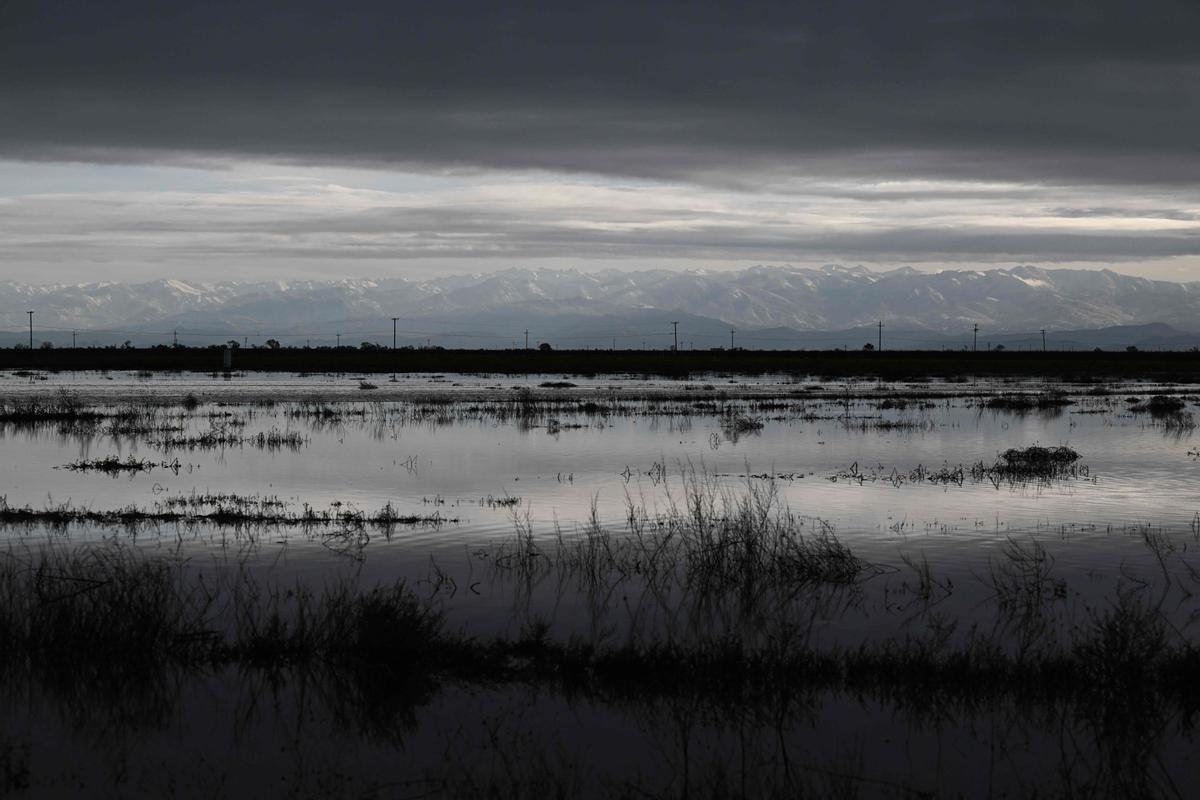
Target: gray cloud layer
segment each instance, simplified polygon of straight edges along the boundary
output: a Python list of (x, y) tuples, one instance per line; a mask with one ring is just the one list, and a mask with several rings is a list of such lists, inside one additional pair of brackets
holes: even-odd
[[(0, 200), (0, 259), (12, 264), (63, 264), (96, 261), (150, 264), (211, 264), (240, 275), (246, 265), (270, 262), (404, 262), (453, 259), (494, 260), (510, 264), (532, 259), (592, 258), (647, 262), (674, 259), (732, 263), (858, 259), (877, 262), (996, 262), (1029, 260), (1119, 262), (1200, 256), (1200, 228), (1193, 214), (1168, 212), (1150, 198), (1126, 207), (1090, 208), (1078, 205), (1087, 190), (1042, 190), (1043, 207), (1032, 205), (1020, 186), (1010, 193), (996, 189), (965, 209), (953, 187), (944, 197), (932, 186), (918, 199), (903, 190), (881, 215), (879, 197), (867, 203), (841, 197), (841, 187), (809, 186), (809, 195), (750, 195), (685, 188), (601, 186), (549, 181), (457, 184), (439, 191), (385, 192), (298, 181), (277, 186), (270, 191), (136, 192), (30, 195)], [(380, 274), (379, 267), (353, 267), (352, 274)]]
[(1200, 4), (1187, 0), (1118, 3), (974, 2), (674, 3), (502, 3), (456, 0), (423, 6), (397, 2), (318, 3), (311, 0), (174, 2), (11, 0), (0, 4), (0, 157), (127, 161), (217, 157), (460, 168), (547, 169), (692, 180), (733, 187), (786, 175), (893, 176), (1174, 185), (1200, 180), (1200, 53), (1195, 46)]

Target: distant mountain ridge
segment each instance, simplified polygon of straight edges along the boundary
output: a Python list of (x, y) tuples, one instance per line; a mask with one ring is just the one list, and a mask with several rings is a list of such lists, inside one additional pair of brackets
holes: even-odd
[(909, 338), (958, 343), (975, 323), (993, 339), (1041, 331), (1083, 331), (1123, 326), (1169, 325), (1148, 337), (1166, 340), (1200, 328), (1200, 282), (1176, 283), (1129, 276), (1107, 270), (1043, 269), (1031, 266), (986, 270), (947, 270), (930, 274), (909, 268), (884, 271), (829, 265), (820, 268), (758, 267), (737, 271), (572, 271), (515, 269), (479, 275), (455, 275), (420, 281), (406, 279), (203, 283), (172, 278), (148, 282), (42, 286), (11, 281), (0, 282), (0, 320), (15, 335), (24, 327), (26, 310), (35, 310), (35, 328), (42, 331), (79, 329), (94, 338), (176, 330), (214, 335), (324, 337), (336, 328), (350, 335), (391, 329), (391, 317), (399, 317), (407, 338), (459, 335), (500, 346), (540, 319), (545, 329), (539, 335), (580, 336), (580, 340), (661, 335), (669, 320), (688, 318), (693, 336), (703, 330), (704, 339), (693, 346), (713, 346), (727, 339), (729, 326), (744, 332), (743, 345), (775, 328), (780, 340), (811, 340), (817, 332), (863, 332), (883, 320), (885, 339), (908, 331)]

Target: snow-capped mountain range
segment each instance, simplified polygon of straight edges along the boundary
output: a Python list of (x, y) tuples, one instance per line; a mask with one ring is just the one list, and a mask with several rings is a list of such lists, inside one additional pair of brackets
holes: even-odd
[(421, 281), (403, 279), (208, 283), (173, 279), (139, 283), (100, 283), (81, 285), (41, 285), (0, 281), (0, 327), (21, 332), (32, 309), (38, 330), (131, 332), (168, 329), (236, 334), (321, 334), (336, 327), (391, 326), (390, 317), (401, 317), (401, 328), (412, 333), (467, 327), (502, 337), (514, 336), (525, 320), (554, 317), (558, 329), (598, 328), (598, 320), (649, 319), (662, 311), (664, 321), (680, 314), (745, 331), (781, 328), (802, 332), (856, 329), (882, 321), (890, 329), (957, 335), (977, 324), (994, 334), (1164, 323), (1180, 330), (1200, 330), (1200, 281), (1180, 283), (1150, 280), (1105, 270), (1042, 269), (1026, 265), (1009, 269), (924, 271), (907, 268), (885, 271), (830, 265), (818, 268), (756, 267), (739, 271), (617, 271), (587, 272), (519, 269), (476, 275), (456, 275)]

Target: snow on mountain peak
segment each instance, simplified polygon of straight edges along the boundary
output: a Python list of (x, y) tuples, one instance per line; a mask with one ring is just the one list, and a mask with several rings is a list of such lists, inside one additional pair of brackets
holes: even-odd
[(204, 291), (180, 280), (174, 279), (169, 279), (164, 282), (167, 287), (184, 294), (197, 295), (204, 295)]
[(674, 310), (747, 328), (786, 326), (804, 330), (842, 329), (891, 319), (934, 331), (957, 332), (971, 319), (1000, 330), (1021, 331), (1053, 328), (1087, 328), (1160, 322), (1191, 330), (1200, 314), (1200, 286), (1134, 278), (1107, 270), (1045, 270), (1026, 265), (1009, 269), (924, 272), (908, 267), (887, 271), (827, 264), (816, 268), (759, 266), (739, 271), (693, 270), (596, 271), (514, 269), (478, 275), (450, 275), (422, 281), (398, 279), (362, 279), (203, 283), (174, 279), (145, 283), (98, 283), (80, 286), (41, 286), (0, 281), (0, 317), (15, 331), (29, 307), (37, 309), (39, 322), (48, 328), (187, 325), (197, 328), (233, 324), (263, 329), (312, 325), (326, 319), (407, 317), (433, 320), (449, 315), (528, 312), (589, 318), (646, 309)]

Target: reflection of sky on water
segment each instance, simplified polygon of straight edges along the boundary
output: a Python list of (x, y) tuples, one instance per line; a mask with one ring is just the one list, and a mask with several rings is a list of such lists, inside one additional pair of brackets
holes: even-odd
[[(620, 414), (587, 414), (559, 407), (548, 413), (500, 414), (488, 402), (557, 376), (526, 379), (447, 377), (444, 386), (465, 404), (414, 416), (403, 409), (443, 387), (409, 375), (365, 401), (354, 377), (154, 378), (0, 379), (0, 395), (53, 392), (60, 383), (115, 404), (200, 394), (205, 403), (185, 417), (176, 408), (163, 420), (176, 436), (197, 436), (235, 415), (238, 437), (276, 430), (302, 434), (301, 448), (162, 449), (149, 441), (160, 435), (3, 428), (0, 491), (12, 505), (150, 506), (168, 497), (195, 493), (275, 496), (295, 507), (347, 503), (370, 513), (390, 502), (399, 513), (438, 514), (458, 522), (382, 533), (371, 528), (361, 551), (319, 532), (188, 527), (7, 529), (1, 533), (16, 550), (109, 539), (207, 571), (237, 565), (272, 580), (327, 585), (348, 577), (368, 585), (400, 578), (448, 612), (448, 624), (475, 634), (516, 633), (532, 618), (549, 623), (552, 634), (612, 643), (627, 635), (692, 630), (693, 599), (674, 591), (657, 597), (632, 580), (582, 592), (580, 583), (549, 570), (527, 583), (490, 562), (521, 514), (550, 552), (557, 527), (568, 539), (582, 528), (594, 501), (601, 519), (619, 531), (630, 501), (661, 512), (682, 499), (685, 470), (708, 470), (737, 492), (752, 474), (774, 474), (781, 497), (811, 531), (825, 523), (873, 568), (857, 586), (814, 588), (783, 611), (809, 619), (817, 646), (926, 635), (934, 618), (989, 627), (1001, 619), (990, 582), (1012, 541), (1043, 546), (1063, 593), (1046, 602), (1059, 634), (1105, 608), (1117, 586), (1160, 580), (1160, 566), (1143, 534), (1161, 535), (1174, 584), (1163, 610), (1187, 636), (1200, 591), (1188, 574), (1197, 508), (1189, 432), (1128, 411), (1126, 397), (1158, 390), (1132, 385), (1104, 398), (1071, 391), (1077, 402), (1060, 414), (1020, 414), (978, 409), (978, 391), (1041, 390), (1039, 384), (855, 384), (849, 404), (829, 397), (794, 403), (815, 382), (749, 381), (740, 391), (780, 399), (758, 406), (718, 396), (720, 381), (586, 381), (566, 396), (661, 395), (646, 402), (629, 399)], [(784, 779), (781, 747), (811, 792), (825, 793), (832, 774), (872, 791), (978, 795), (982, 781), (998, 793), (1058, 780), (1067, 794), (1102, 772), (1125, 786), (1191, 782), (1190, 739), (1178, 732), (1177, 711), (1151, 706), (1102, 731), (1086, 708), (948, 705), (926, 713), (920, 703), (817, 693), (775, 716), (753, 706), (709, 708), (664, 699), (568, 696), (540, 686), (436, 687), (342, 675), (218, 673), (210, 675), (142, 676), (138, 690), (91, 696), (86, 681), (55, 688), (9, 686), (8, 711), (0, 715), (0, 748), (24, 742), (39, 794), (69, 796), (81, 787), (129, 796), (161, 794), (163, 773), (200, 797), (234, 785), (237, 794), (324, 793), (388, 796), (397, 786), (414, 796), (451, 785), (477, 788), (513, 778), (505, 763), (558, 774), (594, 786), (636, 775), (642, 791), (680, 795), (686, 764), (691, 781), (750, 778), (774, 786)], [(943, 485), (910, 481), (912, 470), (992, 461), (1007, 447), (1067, 444), (1080, 453), (1087, 475), (1044, 483)], [(181, 466), (116, 477), (61, 469), (72, 461), (130, 454), (155, 462), (178, 458)], [(702, 635), (754, 634), (741, 605), (707, 605)], [(334, 421), (291, 415), (302, 398), (348, 399), (359, 413)], [(922, 390), (956, 396), (882, 410), (878, 399)], [(725, 403), (763, 425), (736, 435), (719, 412)], [(938, 584), (922, 598), (917, 569), (926, 559)], [(274, 394), (286, 399), (273, 405), (245, 404)], [(0, 753), (14, 764), (26, 757), (19, 748)], [(488, 500), (521, 498), (515, 510)], [(769, 622), (771, 597), (756, 597)], [(848, 471), (865, 478), (829, 480)]]
[[(1017, 530), (1064, 529), (1068, 532), (1140, 524), (1187, 528), (1200, 506), (1193, 490), (1189, 437), (1175, 438), (1145, 415), (1127, 414), (1123, 398), (1085, 398), (1059, 415), (1020, 414), (978, 409), (970, 398), (934, 401), (932, 407), (880, 410), (874, 402), (851, 402), (849, 427), (837, 418), (845, 412), (842, 404), (822, 399), (789, 409), (740, 409), (764, 421), (763, 429), (731, 437), (718, 416), (677, 403), (629, 415), (592, 415), (555, 411), (522, 421), (469, 411), (415, 421), (384, 406), (364, 406), (367, 417), (322, 424), (289, 417), (287, 403), (272, 407), (204, 406), (186, 419), (187, 433), (198, 435), (214, 425), (205, 412), (249, 414), (243, 435), (274, 429), (300, 432), (308, 441), (300, 450), (271, 452), (247, 446), (210, 450), (163, 450), (146, 444), (146, 437), (57, 435), (44, 428), (35, 433), (8, 430), (3, 437), (6, 471), (0, 478), (10, 503), (43, 505), (48, 497), (101, 508), (130, 504), (149, 505), (165, 496), (196, 491), (271, 495), (319, 506), (339, 500), (370, 510), (390, 501), (405, 510), (429, 511), (433, 502), (462, 520), (457, 536), (507, 530), (507, 511), (479, 504), (489, 496), (520, 496), (536, 522), (561, 521), (565, 526), (582, 517), (595, 497), (605, 518), (621, 514), (627, 492), (644, 493), (649, 503), (661, 502), (663, 491), (649, 473), (661, 462), (673, 476), (688, 464), (732, 476), (750, 473), (785, 475), (779, 485), (792, 510), (830, 521), (842, 535), (884, 540), (901, 533), (964, 532), (980, 537)], [(827, 480), (854, 465), (873, 476), (993, 460), (1001, 450), (1035, 444), (1068, 444), (1079, 452), (1091, 478), (1060, 481), (1050, 486), (924, 485)], [(164, 469), (119, 478), (54, 469), (77, 459), (133, 454), (150, 461), (178, 457), (183, 466), (178, 475)], [(138, 398), (160, 385), (156, 380), (113, 388), (113, 398)], [(325, 377), (301, 381), (309, 394), (325, 396)], [(208, 400), (211, 380), (203, 377), (201, 396)], [(698, 400), (711, 402), (712, 392), (694, 391)], [(349, 388), (349, 399), (361, 400), (363, 392)], [(563, 425), (550, 434), (547, 417)], [(508, 390), (490, 396), (510, 399)], [(889, 430), (879, 422), (904, 426)]]
[[(192, 390), (206, 402), (189, 414), (170, 409), (160, 421), (183, 430), (134, 436), (61, 432), (49, 427), (4, 430), (0, 483), (10, 505), (68, 503), (100, 509), (152, 505), (169, 497), (195, 493), (275, 496), (297, 508), (344, 503), (370, 513), (390, 502), (400, 514), (439, 515), (457, 522), (370, 535), (362, 559), (348, 558), (342, 542), (281, 529), (257, 533), (162, 526), (156, 531), (73, 530), (71, 542), (109, 535), (148, 550), (224, 558), (231, 543), (255, 541), (255, 551), (273, 571), (321, 580), (348, 570), (368, 579), (429, 578), (431, 558), (462, 586), (476, 584), (489, 566), (474, 555), (512, 535), (514, 514), (528, 515), (534, 533), (548, 543), (560, 528), (568, 537), (580, 528), (595, 501), (601, 520), (619, 530), (631, 501), (654, 511), (682, 501), (685, 470), (711, 471), (736, 492), (751, 475), (775, 475), (781, 498), (794, 513), (827, 522), (857, 556), (904, 572), (901, 556), (921, 557), (960, 585), (955, 603), (979, 600), (968, 587), (999, 556), (1008, 537), (1037, 538), (1055, 559), (1055, 570), (1091, 587), (1089, 597), (1109, 590), (1120, 569), (1153, 570), (1140, 530), (1161, 529), (1184, 547), (1193, 540), (1197, 509), (1189, 431), (1169, 430), (1146, 414), (1130, 414), (1126, 397), (1158, 388), (1129, 384), (1110, 396), (1091, 396), (1092, 386), (1067, 387), (1077, 402), (1061, 413), (1018, 414), (979, 408), (980, 391), (1042, 391), (1041, 383), (853, 383), (849, 394), (871, 394), (870, 399), (836, 400), (839, 386), (774, 378), (739, 380), (752, 400), (738, 402), (739, 391), (721, 392), (721, 380), (570, 379), (578, 386), (556, 396), (589, 399), (619, 397), (620, 413), (581, 414), (578, 404), (520, 415), (510, 411), (514, 388), (565, 376), (504, 377), (404, 376), (390, 390), (407, 402), (381, 400), (344, 376), (255, 376), (224, 381), (188, 374), (148, 380), (117, 374), (6, 379), (43, 395), (65, 384), (85, 397), (152, 402)], [(1005, 448), (1070, 444), (1087, 473), (1047, 483), (1006, 484), (967, 480), (961, 485), (911, 481), (911, 471), (994, 461)], [(245, 421), (228, 429), (240, 437), (273, 430), (300, 433), (305, 443), (297, 449), (268, 450), (247, 445), (212, 449), (165, 449), (152, 443), (157, 436), (198, 436), (231, 417)], [(486, 586), (456, 595), (452, 605), (474, 624), (503, 625), (513, 617), (508, 589)], [(130, 454), (149, 461), (180, 460), (179, 471), (164, 468), (118, 477), (61, 469), (72, 461)], [(560, 587), (534, 594), (561, 619), (588, 613), (585, 601)], [(301, 401), (340, 399), (354, 401), (343, 420), (296, 414)], [(735, 434), (720, 412), (730, 410), (762, 421), (761, 429)], [(880, 400), (914, 393), (953, 396), (881, 410)], [(438, 407), (419, 405), (444, 387), (463, 404)], [(272, 388), (283, 401), (270, 405), (238, 403)], [(12, 529), (3, 534), (29, 543), (40, 534)], [(830, 479), (849, 470), (867, 479)], [(520, 498), (515, 508), (488, 500)], [(873, 625), (865, 617), (845, 626)]]

